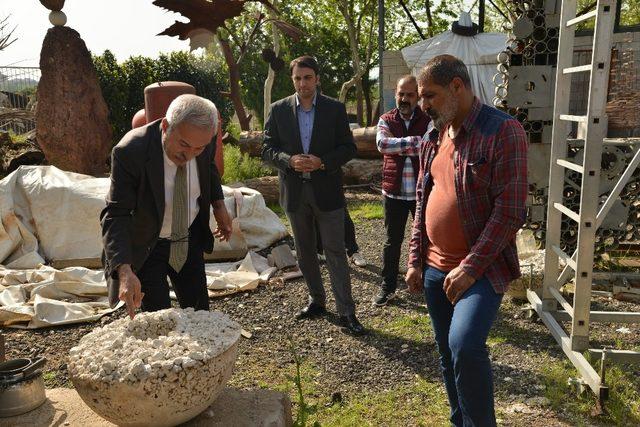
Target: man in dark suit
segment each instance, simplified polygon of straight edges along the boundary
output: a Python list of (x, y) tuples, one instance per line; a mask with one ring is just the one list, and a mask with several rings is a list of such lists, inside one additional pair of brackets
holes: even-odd
[[(136, 308), (142, 307), (142, 311), (153, 311), (171, 307), (167, 276), (168, 274), (181, 307), (192, 307), (198, 310), (208, 310), (209, 306), (204, 269), (203, 251), (212, 252), (214, 236), (227, 241), (231, 232), (231, 221), (224, 205), (224, 197), (215, 161), (215, 145), (211, 142), (217, 128), (218, 112), (212, 101), (193, 95), (181, 95), (171, 103), (164, 118), (128, 132), (114, 148), (112, 154), (111, 186), (106, 198), (106, 206), (100, 214), (104, 246), (103, 261), (109, 288), (109, 297), (112, 307), (120, 300), (125, 301), (130, 318), (134, 317)], [(209, 227), (209, 208), (211, 204), (218, 227), (213, 234)]]
[(331, 280), (331, 284), (341, 324), (354, 334), (361, 334), (365, 331), (355, 315), (355, 305), (352, 297), (348, 262), (346, 257), (344, 239), (344, 200), (341, 166), (352, 158), (356, 152), (344, 105), (317, 92), (318, 78), (318, 65), (315, 59), (308, 55), (292, 60), (290, 67), (291, 76), (296, 93), (273, 104), (265, 127), (262, 157), (264, 161), (278, 169), (280, 184), (280, 203), (287, 215), (292, 227), (300, 267), (309, 290), (309, 304), (298, 313), (298, 319), (326, 314), (326, 297), (316, 253), (316, 224), (319, 229), (323, 244)]

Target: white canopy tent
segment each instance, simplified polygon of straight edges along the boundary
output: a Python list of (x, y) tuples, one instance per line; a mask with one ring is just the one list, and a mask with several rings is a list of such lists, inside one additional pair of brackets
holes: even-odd
[[(463, 61), (468, 67), (474, 93), (485, 103), (491, 105), (495, 94), (493, 78), (497, 71), (497, 55), (506, 48), (507, 35), (500, 33), (479, 33), (473, 36), (466, 36), (457, 34), (452, 31), (447, 31), (432, 38), (420, 41), (401, 50), (404, 59), (412, 74), (417, 75), (422, 67), (433, 57), (444, 54), (449, 54), (457, 57)], [(463, 12), (458, 23), (461, 27), (473, 27), (469, 14)]]

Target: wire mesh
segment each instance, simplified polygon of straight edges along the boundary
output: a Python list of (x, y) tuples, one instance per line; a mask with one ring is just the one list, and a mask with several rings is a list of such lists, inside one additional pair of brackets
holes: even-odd
[[(0, 130), (11, 131), (17, 134), (22, 134), (35, 129), (35, 116), (36, 94), (37, 85), (41, 76), (40, 69), (36, 67), (0, 67), (0, 112), (6, 113), (5, 116), (20, 116), (19, 120), (16, 118), (2, 119), (2, 115), (0, 115)], [(30, 114), (8, 114), (15, 111), (24, 112), (33, 112), (33, 117), (24, 118)]]

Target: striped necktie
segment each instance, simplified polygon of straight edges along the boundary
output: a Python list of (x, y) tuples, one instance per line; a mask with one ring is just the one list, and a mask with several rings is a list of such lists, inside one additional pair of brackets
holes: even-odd
[(180, 272), (186, 261), (188, 252), (188, 202), (187, 185), (186, 166), (182, 165), (177, 168), (174, 184), (172, 217), (171, 230), (171, 242), (169, 258), (169, 264), (176, 272)]

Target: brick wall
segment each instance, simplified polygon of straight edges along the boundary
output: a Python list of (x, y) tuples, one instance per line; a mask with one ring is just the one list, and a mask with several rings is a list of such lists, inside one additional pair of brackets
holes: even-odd
[[(640, 136), (640, 31), (630, 33), (617, 33), (613, 35), (607, 108), (608, 122), (608, 137), (623, 137)], [(572, 99), (575, 99), (571, 109), (573, 114), (583, 114), (586, 110), (586, 102), (588, 87), (588, 74), (583, 76), (577, 77), (572, 81)], [(575, 66), (589, 63), (593, 38), (589, 36), (575, 38), (576, 53), (574, 57)]]
[(385, 112), (395, 108), (395, 86), (398, 79), (402, 76), (411, 73), (400, 51), (385, 51), (383, 54), (383, 80), (382, 84), (383, 89), (384, 105), (382, 111)]

